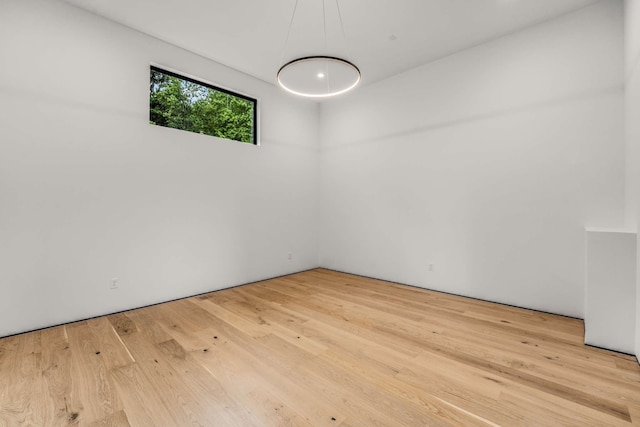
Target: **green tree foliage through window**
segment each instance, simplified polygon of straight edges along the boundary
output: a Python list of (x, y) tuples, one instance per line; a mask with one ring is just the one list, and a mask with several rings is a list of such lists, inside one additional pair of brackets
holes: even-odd
[(151, 66), (150, 73), (150, 123), (157, 125), (199, 133), (247, 143), (256, 144), (256, 100), (183, 77)]

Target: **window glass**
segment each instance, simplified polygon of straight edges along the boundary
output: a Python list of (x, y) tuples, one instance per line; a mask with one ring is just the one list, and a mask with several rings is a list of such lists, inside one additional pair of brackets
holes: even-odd
[(257, 144), (256, 118), (257, 114), (257, 100), (186, 77), (152, 66), (150, 70), (150, 123), (156, 125), (188, 131), (251, 144)]

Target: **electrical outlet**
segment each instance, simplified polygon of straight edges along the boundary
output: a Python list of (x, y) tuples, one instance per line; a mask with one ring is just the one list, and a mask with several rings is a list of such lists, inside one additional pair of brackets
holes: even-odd
[(112, 278), (111, 281), (110, 285), (110, 289), (118, 289), (119, 287), (119, 279), (117, 278)]
[(288, 260), (292, 260), (292, 252), (288, 252), (287, 260), (288, 258)]
[(434, 264), (428, 264), (428, 271), (433, 272), (434, 270)]

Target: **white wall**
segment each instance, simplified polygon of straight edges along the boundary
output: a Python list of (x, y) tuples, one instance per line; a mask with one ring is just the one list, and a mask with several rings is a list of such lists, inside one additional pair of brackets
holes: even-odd
[[(55, 0), (2, 0), (0, 10), (0, 336), (317, 267), (318, 107), (283, 94), (273, 86)], [(262, 147), (148, 125), (148, 80), (151, 61), (260, 98)], [(120, 290), (108, 290), (112, 277), (120, 278)]]
[[(575, 316), (583, 316), (584, 225), (620, 226), (623, 222), (624, 174), (621, 2), (607, 1), (396, 76), (322, 105), (319, 122), (317, 105), (286, 96), (275, 87), (152, 38), (53, 0), (2, 0), (0, 8), (0, 336), (307, 269), (318, 265), (317, 238), (320, 234), (320, 266)], [(261, 148), (148, 125), (148, 64), (160, 64), (261, 98)], [(628, 0), (627, 37), (634, 67), (627, 66), (627, 114), (640, 104), (637, 87), (640, 45), (637, 0)], [(627, 176), (627, 201), (638, 205), (637, 178)], [(119, 277), (121, 288), (108, 290), (111, 277)], [(636, 222), (636, 210), (626, 220)], [(318, 132), (323, 133), (318, 153)]]
[(638, 142), (640, 135), (640, 126), (637, 119), (640, 109), (639, 102), (640, 92), (639, 71), (640, 53), (640, 25), (638, 21), (640, 17), (640, 0), (625, 0), (624, 10), (625, 14), (625, 78), (626, 146), (626, 203), (625, 218), (628, 228), (637, 228), (637, 222), (640, 188), (640, 164), (638, 160), (640, 148)]
[(623, 9), (620, 1), (604, 1), (571, 14), (451, 56), (361, 89), (350, 95), (321, 105), (321, 199), (320, 260), (324, 267), (582, 318), (584, 307), (584, 225), (622, 226), (624, 219), (623, 68)]
[[(627, 216), (629, 224), (636, 229), (640, 223), (640, 181), (640, 0), (625, 0), (625, 49), (626, 65), (625, 69), (626, 121), (627, 165)], [(636, 330), (635, 349), (636, 355), (640, 358), (640, 274), (637, 274), (636, 301)], [(640, 268), (640, 257), (635, 265)], [(636, 251), (640, 255), (640, 248)]]
[(635, 232), (594, 228), (585, 229), (586, 239), (585, 311), (584, 316), (585, 335), (584, 339), (586, 344), (628, 353), (635, 353), (636, 273), (637, 240)]

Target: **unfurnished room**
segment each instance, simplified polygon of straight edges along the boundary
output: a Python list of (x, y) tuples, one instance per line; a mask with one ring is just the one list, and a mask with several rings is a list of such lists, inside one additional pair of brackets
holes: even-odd
[(617, 426), (640, 425), (640, 260), (637, 233), (640, 220), (640, 0), (0, 0), (0, 426), (214, 426), (218, 427)]

